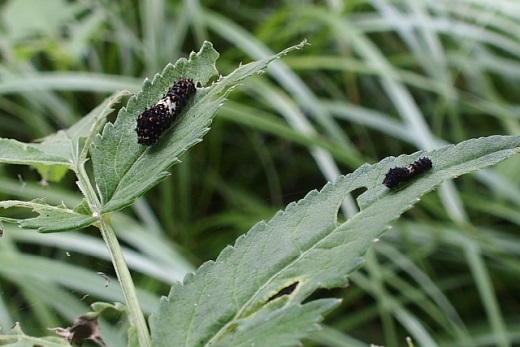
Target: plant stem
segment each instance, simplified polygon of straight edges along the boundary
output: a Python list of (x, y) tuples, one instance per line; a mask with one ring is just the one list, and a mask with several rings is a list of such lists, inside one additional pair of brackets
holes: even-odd
[(88, 176), (84, 167), (85, 158), (88, 151), (83, 151), (80, 156), (80, 159), (76, 160), (78, 164), (76, 168), (78, 179), (78, 185), (85, 197), (93, 214), (99, 215), (99, 228), (109, 252), (118, 279), (120, 283), (125, 300), (131, 324), (135, 327), (140, 347), (152, 347), (149, 330), (138, 300), (136, 290), (120, 245), (110, 220), (109, 215), (101, 215), (101, 203), (98, 198), (94, 188), (89, 181)]
[(151, 343), (149, 331), (142, 311), (139, 304), (135, 287), (119, 243), (108, 216), (100, 217), (100, 227), (101, 233), (110, 253), (115, 270), (121, 286), (129, 313), (131, 324), (135, 326), (140, 347), (152, 347)]

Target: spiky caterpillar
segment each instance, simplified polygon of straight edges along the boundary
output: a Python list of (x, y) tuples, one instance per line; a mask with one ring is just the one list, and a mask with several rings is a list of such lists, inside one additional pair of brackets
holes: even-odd
[(405, 167), (399, 167), (391, 168), (387, 173), (382, 183), (389, 188), (393, 188), (397, 186), (401, 183), (410, 180), (428, 170), (432, 168), (432, 162), (428, 157), (424, 157), (419, 159), (413, 163)]
[(137, 125), (136, 130), (139, 144), (151, 145), (157, 142), (164, 131), (170, 127), (185, 106), (187, 101), (196, 91), (195, 85), (192, 79), (180, 78), (168, 91), (153, 107), (147, 109), (137, 117)]

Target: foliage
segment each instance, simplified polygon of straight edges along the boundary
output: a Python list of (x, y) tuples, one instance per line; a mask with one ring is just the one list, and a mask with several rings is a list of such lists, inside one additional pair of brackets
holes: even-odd
[[(19, 223), (21, 227), (38, 229), (43, 232), (68, 231), (95, 225), (99, 228), (109, 250), (129, 311), (131, 326), (129, 331), (130, 341), (135, 335), (140, 346), (150, 346), (150, 339), (148, 331), (131, 277), (110, 221), (109, 213), (126, 207), (168, 175), (167, 169), (178, 161), (177, 156), (198, 142), (207, 130), (215, 113), (224, 101), (228, 91), (243, 79), (253, 74), (260, 74), (271, 61), (292, 50), (303, 46), (305, 42), (265, 59), (242, 66), (210, 87), (200, 89), (190, 101), (193, 105), (184, 112), (184, 117), (175, 126), (175, 141), (164, 136), (156, 146), (143, 146), (136, 143), (135, 118), (153, 104), (151, 100), (158, 100), (180, 76), (192, 79), (195, 83), (206, 84), (217, 72), (215, 65), (218, 54), (209, 43), (205, 42), (199, 53), (191, 53), (189, 60), (181, 59), (174, 65), (169, 64), (152, 82), (146, 80), (142, 91), (129, 100), (127, 107), (121, 109), (115, 123), (104, 123), (113, 106), (125, 92), (118, 93), (104, 102), (93, 112), (66, 131), (46, 138), (41, 144), (27, 144), (14, 140), (3, 139), (7, 149), (0, 161), (5, 163), (38, 165), (40, 167), (56, 165), (73, 170), (78, 178), (77, 183), (85, 198), (73, 211), (63, 204), (56, 206), (47, 205), (43, 200), (34, 200), (29, 202), (12, 200), (0, 202), (0, 207), (6, 208), (17, 207), (30, 208), (39, 214), (36, 218), (20, 219), (0, 217), (5, 222)], [(90, 151), (94, 177), (90, 179), (84, 165)], [(68, 329), (61, 329), (67, 336), (72, 335)], [(96, 182), (97, 194), (90, 182)]]
[[(157, 311), (160, 296), (203, 261), (212, 259), (259, 220), (268, 219), (279, 209), (341, 175), (388, 156), (436, 149), (449, 144), (495, 134), (518, 134), (518, 22), (518, 4), (511, 0), (417, 1), (377, 1), (277, 2), (166, 1), (86, 2), (8, 0), (0, 8), (3, 23), (2, 64), (0, 71), (0, 136), (33, 145), (61, 129), (69, 129), (113, 92), (126, 89), (135, 93), (142, 89), (142, 76), (153, 76), (171, 62), (210, 41), (220, 53), (219, 71), (227, 75), (243, 62), (261, 59), (307, 38), (310, 44), (300, 53), (271, 64), (268, 74), (247, 79), (218, 112), (203, 142), (185, 154), (170, 175), (126, 210), (109, 213), (135, 281), (142, 310), (146, 315)], [(413, 336), (417, 345), (517, 345), (518, 284), (514, 280), (519, 265), (518, 218), (518, 159), (511, 159), (497, 166), (441, 185), (436, 191), (423, 196), (420, 203), (403, 215), (367, 253), (365, 266), (350, 275), (350, 287), (325, 293), (342, 299), (342, 305), (329, 313), (321, 329), (303, 342), (305, 346), (403, 345), (406, 336)], [(0, 326), (5, 334), (18, 320), (28, 335), (47, 335), (46, 327), (67, 326), (94, 301), (123, 301), (104, 243), (90, 227), (74, 233), (44, 234), (4, 226), (0, 246)], [(0, 200), (32, 201), (59, 206), (89, 208), (78, 193), (74, 174), (53, 170), (64, 166), (1, 166), (0, 171)], [(102, 318), (102, 335), (109, 345), (124, 345), (123, 324), (110, 324), (119, 319)], [(358, 213), (355, 199), (347, 198), (340, 208), (346, 219)], [(33, 218), (37, 215), (11, 208), (1, 212), (7, 218)], [(66, 154), (67, 135), (56, 139), (60, 162)], [(112, 283), (105, 288), (99, 271), (109, 274)]]
[[(400, 157), (396, 160), (389, 158), (375, 165), (364, 165), (350, 175), (340, 177), (333, 183), (329, 183), (319, 192), (313, 191), (297, 203), (291, 203), (285, 210), (278, 213), (269, 221), (256, 224), (247, 234), (238, 238), (234, 246), (225, 248), (215, 262), (206, 262), (193, 274), (189, 274), (182, 283), (174, 285), (167, 300), (163, 300), (157, 314), (153, 315), (150, 322), (154, 346), (276, 346), (294, 346), (313, 329), (322, 314), (339, 304), (338, 299), (326, 298), (304, 302), (316, 290), (347, 285), (347, 276), (358, 268), (363, 262), (365, 252), (389, 225), (403, 212), (414, 204), (420, 196), (447, 179), (499, 162), (520, 150), (520, 137), (496, 137), (466, 141), (456, 146), (450, 146), (431, 152)], [(415, 184), (388, 191), (382, 184), (382, 177), (393, 165), (412, 162), (425, 155), (432, 159), (436, 168)], [(358, 199), (361, 211), (346, 221), (338, 223), (337, 214), (339, 207), (349, 193), (364, 186), (368, 189)]]

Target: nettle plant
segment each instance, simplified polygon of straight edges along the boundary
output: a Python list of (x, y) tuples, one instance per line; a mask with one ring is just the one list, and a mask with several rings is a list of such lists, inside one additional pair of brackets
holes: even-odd
[[(29, 337), (17, 326), (7, 335), (0, 335), (2, 344), (54, 346), (82, 343), (80, 335), (103, 344), (96, 327), (96, 318), (107, 306), (128, 312), (130, 324), (128, 339), (130, 346), (294, 346), (318, 327), (323, 315), (335, 308), (341, 301), (336, 298), (311, 299), (310, 295), (320, 288), (346, 287), (348, 276), (362, 265), (367, 249), (400, 215), (418, 201), (420, 197), (448, 179), (498, 163), (517, 152), (520, 145), (520, 137), (496, 136), (471, 140), (431, 151), (387, 158), (373, 165), (363, 165), (351, 174), (341, 176), (318, 191), (310, 191), (303, 200), (290, 204), (267, 221), (262, 221), (222, 251), (216, 260), (207, 262), (172, 287), (168, 296), (161, 299), (158, 310), (146, 321), (138, 300), (133, 282), (111, 222), (111, 214), (131, 205), (135, 200), (168, 176), (168, 169), (179, 161), (178, 156), (200, 141), (209, 129), (213, 116), (225, 100), (227, 93), (246, 77), (263, 72), (270, 62), (293, 50), (304, 47), (304, 42), (275, 55), (240, 67), (230, 74), (210, 83), (218, 74), (215, 65), (218, 55), (210, 43), (204, 43), (200, 51), (167, 67), (151, 81), (146, 80), (140, 92), (130, 98), (126, 107), (122, 108), (113, 124), (106, 121), (114, 105), (129, 92), (115, 93), (69, 129), (47, 137), (40, 143), (24, 143), (0, 138), (0, 162), (29, 165), (58, 174), (70, 169), (77, 175), (77, 184), (84, 198), (74, 209), (64, 205), (52, 206), (41, 200), (0, 202), (0, 208), (20, 207), (34, 210), (39, 215), (25, 219), (1, 218), (3, 222), (17, 223), (23, 228), (37, 229), (43, 233), (70, 231), (92, 226), (99, 228), (110, 254), (125, 300), (125, 305), (99, 303), (92, 305), (93, 311), (78, 318), (72, 327), (57, 331), (62, 337)], [(198, 88), (187, 101), (173, 128), (165, 130), (157, 142), (150, 145), (137, 144), (136, 118), (157, 102), (180, 78), (190, 78)], [(357, 199), (358, 213), (348, 218), (338, 218), (338, 210), (350, 193), (360, 188), (366, 190)], [(409, 171), (389, 188), (383, 182), (393, 168)], [(428, 159), (417, 178), (410, 163), (423, 162)]]

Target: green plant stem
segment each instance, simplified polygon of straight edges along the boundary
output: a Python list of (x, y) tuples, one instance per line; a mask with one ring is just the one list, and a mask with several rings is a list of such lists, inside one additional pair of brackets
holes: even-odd
[(142, 311), (139, 304), (135, 287), (119, 243), (108, 216), (104, 216), (103, 218), (100, 218), (100, 227), (101, 233), (110, 253), (115, 270), (120, 283), (129, 313), (131, 324), (135, 326), (140, 347), (152, 347), (151, 343), (149, 331)]
[(128, 310), (131, 323), (136, 329), (138, 339), (140, 347), (152, 347), (149, 330), (138, 300), (136, 290), (120, 245), (108, 215), (101, 215), (101, 204), (84, 168), (84, 158), (87, 152), (83, 152), (80, 156), (76, 169), (78, 180), (78, 185), (88, 202), (93, 214), (99, 215), (99, 228), (106, 244), (118, 279), (119, 280)]
[(76, 169), (78, 179), (77, 184), (84, 196), (88, 203), (93, 213), (99, 214), (101, 209), (101, 204), (99, 200), (93, 187), (90, 182), (83, 163), (79, 164)]

